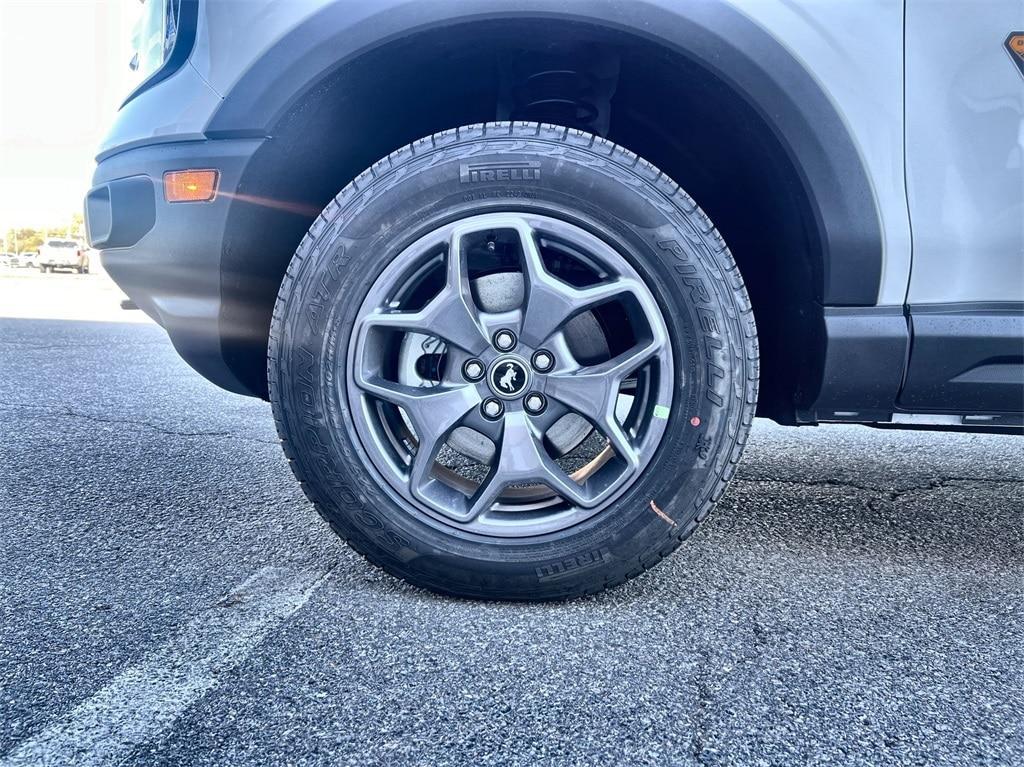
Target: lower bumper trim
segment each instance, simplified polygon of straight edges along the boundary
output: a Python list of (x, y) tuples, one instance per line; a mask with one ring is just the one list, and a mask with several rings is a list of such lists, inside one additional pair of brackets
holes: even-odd
[(137, 243), (156, 225), (156, 208), (154, 184), (148, 176), (140, 175), (115, 180), (92, 187), (85, 199), (87, 237), (91, 246), (98, 249), (131, 247)]

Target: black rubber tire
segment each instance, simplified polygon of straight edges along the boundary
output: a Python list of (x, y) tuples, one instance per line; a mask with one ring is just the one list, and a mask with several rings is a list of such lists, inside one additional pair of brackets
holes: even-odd
[[(645, 571), (670, 553), (704, 520), (724, 491), (740, 457), (755, 410), (758, 375), (758, 348), (751, 306), (735, 262), (717, 231), (690, 197), (655, 167), (623, 148), (589, 134), (551, 125), (501, 122), (462, 127), (424, 138), (387, 156), (360, 175), (327, 206), (299, 246), (283, 280), (273, 315), (268, 358), (270, 398), (284, 450), (308, 497), (335, 532), (375, 564), (419, 586), (452, 595), (504, 599), (557, 599), (597, 592)], [(527, 539), (489, 538), (427, 522), (400, 505), (376, 474), (356, 434), (343, 386), (351, 328), (360, 303), (380, 271), (402, 248), (425, 232), (453, 219), (495, 210), (522, 210), (567, 218), (601, 236), (631, 260), (663, 308), (678, 370), (669, 428), (645, 473), (609, 508), (568, 530)], [(463, 165), (514, 160), (534, 163), (530, 179), (471, 180)]]

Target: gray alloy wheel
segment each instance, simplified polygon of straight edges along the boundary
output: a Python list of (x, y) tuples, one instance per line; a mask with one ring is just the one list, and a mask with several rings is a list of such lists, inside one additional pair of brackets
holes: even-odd
[[(471, 532), (502, 536), (535, 536), (569, 527), (604, 509), (644, 470), (663, 436), (667, 421), (650, 417), (646, 402), (669, 408), (674, 384), (672, 353), (660, 308), (636, 271), (610, 246), (579, 227), (545, 216), (516, 213), (494, 213), (474, 216), (442, 226), (405, 249), (376, 280), (359, 311), (348, 370), (347, 393), (362, 443), (378, 472), (410, 509)], [(612, 358), (591, 364), (573, 354), (574, 320), (614, 303), (629, 320), (631, 335)], [(476, 250), (491, 254), (500, 249), (507, 270), (499, 273), (520, 285), (521, 300), (489, 307), (470, 278), (470, 255)], [(567, 423), (583, 421), (597, 433), (563, 455), (550, 449)], [(388, 372), (403, 370), (398, 361), (407, 334), (415, 334), (417, 346), (435, 361), (412, 366), (412, 380)], [(577, 286), (553, 274), (549, 265), (570, 252), (575, 259)], [(457, 461), (458, 446), (476, 442), (460, 456), (481, 459), (468, 466)], [(581, 466), (567, 472), (565, 457)]]
[(658, 169), (628, 151), (590, 134), (552, 125), (515, 122), (466, 126), (430, 136), (384, 157), (346, 186), (315, 221), (287, 267), (274, 309), (268, 351), (268, 390), (284, 452), (309, 499), (335, 532), (374, 563), (418, 586), (464, 597), (528, 600), (563, 599), (611, 587), (659, 563), (706, 518), (736, 468), (756, 406), (758, 351), (751, 307), (736, 265), (718, 233), (692, 199)]

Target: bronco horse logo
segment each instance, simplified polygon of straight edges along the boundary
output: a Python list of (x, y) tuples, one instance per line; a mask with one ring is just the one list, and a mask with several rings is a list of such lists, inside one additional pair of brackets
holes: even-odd
[(518, 376), (518, 372), (512, 363), (506, 363), (505, 370), (498, 382), (498, 385), (509, 392), (515, 391), (517, 387), (515, 386), (516, 380)]

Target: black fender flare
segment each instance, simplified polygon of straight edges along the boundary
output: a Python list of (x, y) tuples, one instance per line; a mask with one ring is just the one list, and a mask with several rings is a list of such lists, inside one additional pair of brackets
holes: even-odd
[(347, 62), (381, 45), (434, 27), (483, 21), (536, 18), (586, 22), (644, 38), (690, 58), (735, 89), (772, 127), (788, 154), (812, 203), (823, 268), (822, 303), (827, 306), (876, 305), (883, 264), (883, 237), (875, 197), (857, 147), (828, 95), (787, 48), (761, 27), (726, 1), (680, 2), (676, 0), (592, 0), (586, 3), (566, 3), (561, 0), (384, 0), (359, 6), (335, 0), (283, 35), (235, 83), (206, 127), (208, 138), (268, 137), (291, 106)]

